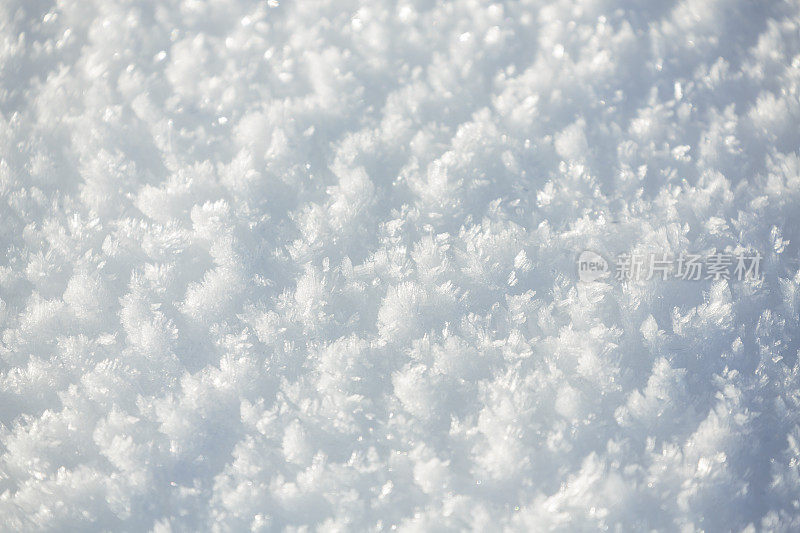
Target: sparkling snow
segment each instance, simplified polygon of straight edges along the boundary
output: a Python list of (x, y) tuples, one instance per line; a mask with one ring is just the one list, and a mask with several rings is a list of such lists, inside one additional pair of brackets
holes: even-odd
[[(510, 2), (183, 0), (0, 0), (0, 520), (1, 531), (598, 531), (799, 531), (800, 518), (800, 2), (793, 0), (522, 0)], [(586, 249), (612, 262), (615, 254), (759, 254), (763, 259), (759, 278), (580, 281), (575, 260)]]

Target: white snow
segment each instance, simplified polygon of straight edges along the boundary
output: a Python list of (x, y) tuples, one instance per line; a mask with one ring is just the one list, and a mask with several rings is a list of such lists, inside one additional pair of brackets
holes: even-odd
[[(800, 5), (796, 0), (522, 0), (511, 2), (184, 0), (0, 0), (0, 531), (595, 531), (796, 531), (800, 529)], [(587, 249), (612, 264), (615, 254), (761, 254), (761, 278), (580, 281), (575, 260)]]

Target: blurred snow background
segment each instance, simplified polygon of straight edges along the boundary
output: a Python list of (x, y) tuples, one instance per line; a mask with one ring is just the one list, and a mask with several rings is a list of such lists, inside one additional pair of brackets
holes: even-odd
[[(524, 0), (516, 2), (169, 0), (0, 0), (0, 530), (258, 531), (641, 530), (795, 530), (800, 529), (800, 252), (800, 4), (795, 0)], [(584, 248), (601, 252), (761, 253), (763, 280), (580, 283), (574, 260)]]

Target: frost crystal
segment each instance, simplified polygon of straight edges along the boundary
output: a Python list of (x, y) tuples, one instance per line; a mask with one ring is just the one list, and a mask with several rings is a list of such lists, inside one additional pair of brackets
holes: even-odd
[(0, 519), (2, 531), (584, 531), (799, 531), (800, 470), (800, 2), (774, 0), (544, 0), (533, 2), (280, 2), (273, 0), (59, 1), (0, 1)]

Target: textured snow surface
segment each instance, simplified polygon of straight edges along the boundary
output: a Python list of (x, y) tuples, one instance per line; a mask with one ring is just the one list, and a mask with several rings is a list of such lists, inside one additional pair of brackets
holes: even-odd
[[(665, 530), (799, 530), (800, 522), (800, 1), (751, 0), (533, 0), (514, 2), (167, 0), (0, 0), (0, 530), (234, 531)], [(585, 248), (602, 253), (761, 253), (762, 279), (579, 282), (574, 259)]]

